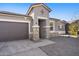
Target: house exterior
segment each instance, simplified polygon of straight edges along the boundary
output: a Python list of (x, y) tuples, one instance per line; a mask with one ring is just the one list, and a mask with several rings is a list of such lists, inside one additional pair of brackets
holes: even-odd
[(26, 14), (27, 15), (18, 14), (9, 12), (1, 11), (0, 14), (0, 42), (1, 40), (5, 40), (20, 39), (27, 39), (25, 38), (30, 39), (31, 39), (35, 41), (42, 39), (47, 39), (51, 37), (63, 34), (65, 34), (65, 22), (58, 19), (52, 18), (49, 17), (49, 13), (52, 11), (49, 7), (44, 4), (40, 3), (35, 3), (37, 4), (32, 4), (28, 10)]
[[(66, 22), (64, 21), (59, 20), (61, 19), (52, 18), (51, 17), (49, 21), (50, 21), (49, 25), (50, 23), (50, 37), (57, 36), (63, 34), (65, 34), (65, 28)], [(51, 28), (51, 24), (53, 24), (52, 28), (53, 26), (53, 29), (51, 29)]]

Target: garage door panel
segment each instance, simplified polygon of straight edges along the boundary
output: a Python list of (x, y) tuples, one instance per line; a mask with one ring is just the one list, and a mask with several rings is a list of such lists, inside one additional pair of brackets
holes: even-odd
[(18, 23), (14, 22), (16, 23), (12, 22), (0, 22), (0, 40), (6, 40), (15, 39), (28, 38), (29, 36), (28, 32), (29, 33), (28, 29), (29, 31), (28, 27), (28, 23)]

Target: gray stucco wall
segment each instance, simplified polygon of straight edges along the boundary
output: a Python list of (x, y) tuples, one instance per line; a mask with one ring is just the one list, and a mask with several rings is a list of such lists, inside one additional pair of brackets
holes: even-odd
[[(37, 6), (39, 7), (33, 8), (34, 9), (30, 12), (29, 16), (32, 16), (33, 20), (33, 25), (36, 25), (36, 22), (38, 25), (38, 19), (41, 19), (38, 17), (42, 17), (47, 18), (49, 17), (49, 11), (42, 6)], [(40, 12), (43, 10), (43, 13)]]
[(30, 36), (27, 35), (29, 34), (28, 25), (27, 23), (23, 23), (9, 22), (4, 22), (0, 21), (0, 41), (7, 40), (21, 39), (27, 38), (26, 39)]
[[(49, 16), (49, 11), (42, 6), (38, 6), (40, 7), (34, 8), (35, 14), (37, 17), (44, 17), (48, 18)], [(43, 12), (43, 13), (42, 14), (42, 12)]]
[[(60, 36), (58, 35), (65, 34), (65, 23), (59, 20), (55, 20), (51, 19), (50, 22), (51, 23), (53, 23), (53, 30), (50, 30), (50, 38), (53, 37)], [(60, 24), (62, 27), (60, 29)]]
[[(65, 24), (60, 21), (56, 21), (58, 22), (55, 21), (55, 29), (57, 31), (65, 31)], [(59, 28), (61, 24), (62, 28)]]

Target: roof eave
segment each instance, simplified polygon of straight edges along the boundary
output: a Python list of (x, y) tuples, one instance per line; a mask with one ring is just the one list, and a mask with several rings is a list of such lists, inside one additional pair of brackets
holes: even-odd
[(0, 14), (11, 15), (22, 16), (27, 17), (31, 17), (26, 15), (21, 14), (11, 13), (7, 12), (9, 13), (0, 12)]

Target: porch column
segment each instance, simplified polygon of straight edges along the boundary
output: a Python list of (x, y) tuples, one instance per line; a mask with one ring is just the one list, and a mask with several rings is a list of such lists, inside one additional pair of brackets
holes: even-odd
[(48, 39), (50, 36), (50, 32), (49, 29), (50, 31), (50, 26), (46, 26), (46, 38)]
[(38, 41), (39, 39), (39, 26), (38, 25), (34, 25), (33, 27), (32, 25), (33, 31), (33, 39), (34, 41)]
[(50, 20), (46, 19), (46, 38), (48, 39), (50, 36), (50, 30), (49, 21)]

